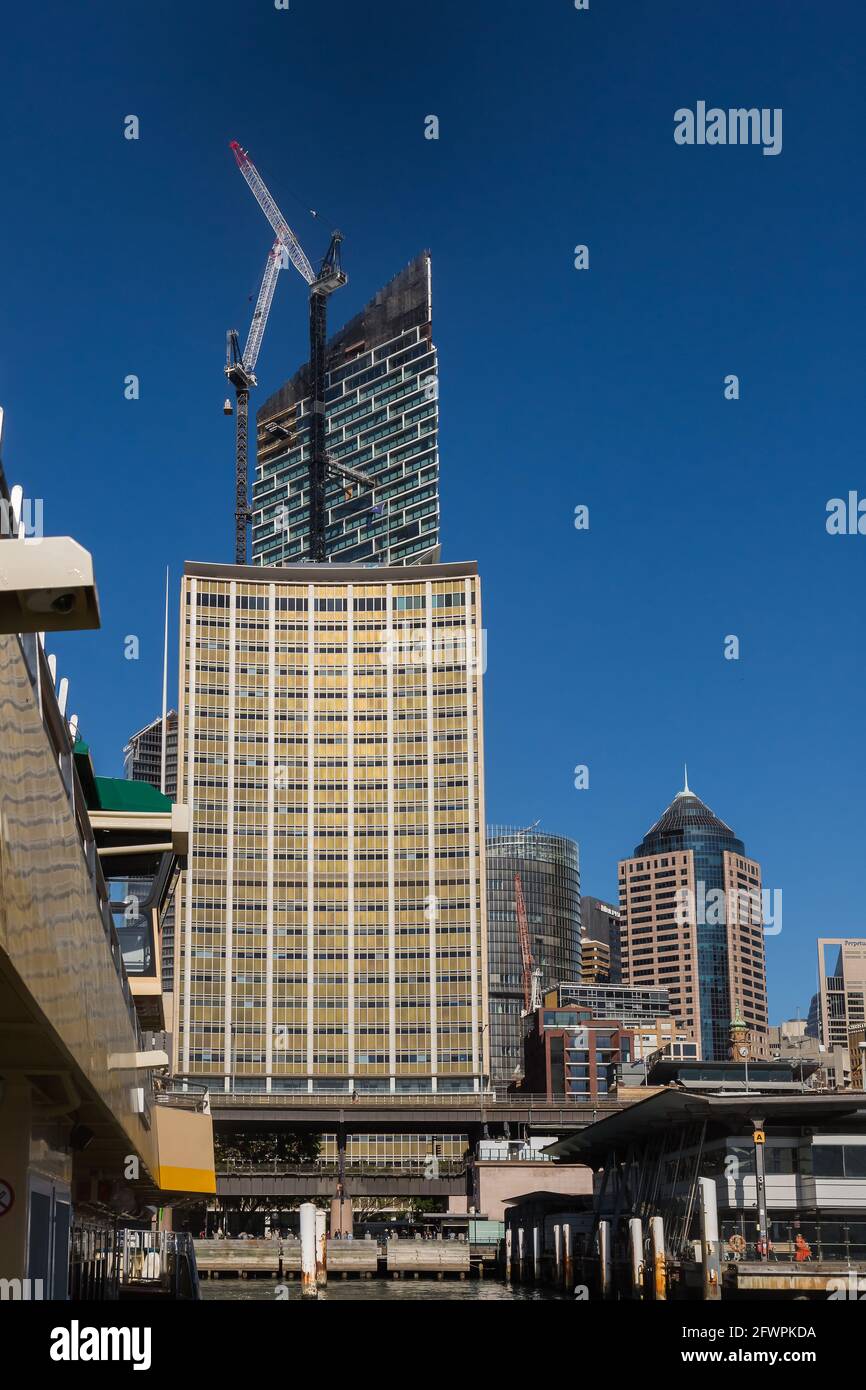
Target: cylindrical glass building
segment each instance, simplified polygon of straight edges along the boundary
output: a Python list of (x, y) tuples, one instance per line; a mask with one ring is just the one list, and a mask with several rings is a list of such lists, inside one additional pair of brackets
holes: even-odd
[(487, 834), (488, 956), (491, 1079), (494, 1085), (506, 1086), (523, 1074), (523, 969), (516, 912), (515, 877), (519, 872), (526, 908), (530, 947), (535, 965), (540, 971), (542, 990), (580, 979), (580, 883), (578, 843), (570, 839), (531, 828), (490, 827)]

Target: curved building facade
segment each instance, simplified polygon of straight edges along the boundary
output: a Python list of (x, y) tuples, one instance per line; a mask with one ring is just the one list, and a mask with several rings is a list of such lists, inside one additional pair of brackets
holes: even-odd
[[(193, 823), (176, 940), (176, 1071), (231, 1090), (295, 1093), (454, 1093), (478, 1091), (487, 1075), (482, 675), (475, 654), (482, 624), (480, 583), (474, 562), (449, 565), (381, 568), (330, 564), (280, 567), (186, 564), (182, 592), (179, 767)], [(425, 643), (426, 659), (416, 661), (415, 637)]]
[(580, 878), (578, 845), (574, 840), (536, 830), (496, 827), (487, 831), (488, 949), (491, 1081), (503, 1087), (523, 1072), (523, 971), (518, 930), (515, 895), (515, 875), (520, 874), (526, 908), (531, 950), (535, 965), (540, 969), (542, 990), (580, 978)]
[(730, 1056), (731, 1022), (739, 1008), (748, 1027), (754, 1054), (763, 1055), (767, 1029), (767, 1009), (760, 865), (747, 857), (742, 839), (690, 790), (687, 783), (637, 846), (632, 857), (619, 864), (623, 983), (660, 986), (669, 989), (672, 1013), (700, 1044), (703, 1060), (725, 1060)]

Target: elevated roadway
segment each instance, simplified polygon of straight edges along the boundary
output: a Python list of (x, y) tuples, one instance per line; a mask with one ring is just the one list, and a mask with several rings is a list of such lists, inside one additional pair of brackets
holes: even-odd
[(495, 1096), (467, 1095), (360, 1095), (353, 1099), (315, 1094), (231, 1093), (211, 1089), (208, 1101), (216, 1128), (260, 1127), (266, 1129), (285, 1126), (295, 1131), (317, 1133), (465, 1133), (472, 1139), (512, 1137), (529, 1134), (566, 1136), (625, 1108), (620, 1102), (606, 1101), (595, 1104), (562, 1100), (549, 1101), (546, 1097), (503, 1094)]

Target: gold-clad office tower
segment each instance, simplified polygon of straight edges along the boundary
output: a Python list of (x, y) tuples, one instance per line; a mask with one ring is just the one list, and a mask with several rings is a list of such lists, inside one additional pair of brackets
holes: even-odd
[(488, 1073), (481, 608), (478, 574), (474, 563), (378, 568), (329, 564), (272, 568), (187, 563), (181, 594), (180, 796), (191, 808), (191, 846), (178, 904), (175, 968), (178, 994), (174, 1042), (176, 1071), (226, 1089), (333, 1092), (475, 1091)]

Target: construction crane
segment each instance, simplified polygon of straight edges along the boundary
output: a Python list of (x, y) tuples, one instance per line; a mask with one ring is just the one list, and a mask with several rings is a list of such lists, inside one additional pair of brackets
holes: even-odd
[[(309, 471), (309, 559), (320, 563), (327, 559), (325, 532), (325, 485), (329, 460), (326, 453), (326, 406), (325, 397), (327, 329), (327, 302), (330, 295), (349, 281), (341, 266), (342, 235), (338, 230), (333, 233), (319, 272), (315, 272), (302, 247), (284, 218), (253, 162), (236, 140), (230, 145), (240, 170), (273, 230), (279, 244), (309, 287), (310, 384), (311, 428)], [(247, 507), (244, 525), (244, 555), (246, 546), (246, 524), (250, 514)], [(246, 504), (246, 464), (244, 460), (244, 500)], [(242, 462), (238, 457), (238, 478)]]
[(514, 878), (515, 898), (518, 932), (522, 964), (522, 982), (524, 998), (524, 1017), (541, 1006), (541, 971), (534, 965), (529, 936), (528, 922), (520, 872)]
[[(387, 517), (385, 541), (385, 557), (388, 564), (390, 553), (391, 525), (387, 503), (376, 504), (376, 490), (380, 486), (375, 479), (362, 470), (337, 460), (334, 456), (326, 454), (325, 460), (328, 473), (338, 475), (344, 482), (346, 500), (351, 496), (350, 483), (358, 483), (371, 492), (371, 508), (374, 513), (380, 513)], [(277, 438), (290, 439), (292, 433), (281, 425), (265, 425), (266, 430)]]
[[(231, 329), (227, 334), (225, 373), (235, 389), (236, 401), (236, 495), (235, 518), (235, 562), (240, 565), (246, 562), (247, 528), (252, 516), (248, 500), (248, 409), (250, 388), (256, 384), (255, 369), (282, 261), (283, 250), (282, 243), (276, 240), (269, 253), (245, 348), (241, 354), (237, 330)], [(232, 414), (231, 404), (227, 399), (224, 408), (226, 414)]]

